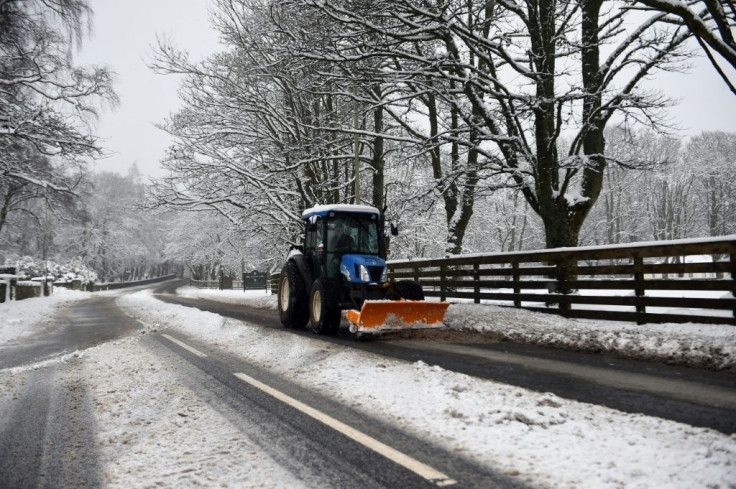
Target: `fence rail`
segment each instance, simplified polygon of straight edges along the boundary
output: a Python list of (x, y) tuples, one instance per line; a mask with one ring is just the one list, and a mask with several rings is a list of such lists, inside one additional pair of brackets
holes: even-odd
[(719, 238), (537, 251), (463, 256), (441, 259), (388, 262), (389, 276), (395, 279), (412, 279), (421, 282), (426, 296), (433, 297), (472, 300), (476, 303), (484, 301), (578, 318), (632, 321), (639, 323), (688, 322), (715, 323), (736, 325), (736, 235)]

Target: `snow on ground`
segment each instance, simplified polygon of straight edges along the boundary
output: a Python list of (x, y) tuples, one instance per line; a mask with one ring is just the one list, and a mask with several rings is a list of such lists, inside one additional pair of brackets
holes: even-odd
[(220, 302), (245, 305), (245, 306), (255, 308), (277, 310), (276, 297), (267, 292), (261, 290), (255, 291), (202, 289), (186, 286), (177, 289), (177, 295), (184, 297), (209, 299)]
[(511, 341), (572, 350), (614, 353), (629, 358), (654, 360), (719, 370), (736, 369), (736, 327), (728, 325), (711, 325), (691, 323), (679, 324), (670, 323), (637, 325), (627, 322), (600, 321), (569, 319), (557, 315), (540, 313), (507, 307), (466, 304), (454, 304), (449, 307), (444, 323), (450, 328), (462, 330), (467, 329), (496, 334), (500, 337)]
[(52, 296), (26, 299), (21, 301), (13, 301), (0, 303), (0, 345), (32, 335), (51, 325), (52, 317), (58, 309), (66, 306), (71, 303), (90, 297), (89, 293), (61, 288), (55, 288)]
[[(390, 359), (282, 331), (266, 329), (191, 308), (161, 303), (148, 290), (131, 294), (117, 291), (104, 294), (120, 296), (117, 303), (143, 323), (146, 330), (188, 335), (221, 348), (324, 395), (509, 476), (541, 488), (736, 488), (736, 436), (647, 416), (630, 414), (444, 370), (421, 362), (411, 363)], [(188, 487), (298, 488), (310, 485), (297, 480), (232, 424), (220, 407), (216, 410), (189, 388), (185, 362), (157, 356), (139, 335), (31, 366), (0, 371), (0, 410), (12, 403), (33, 370), (56, 362), (69, 368), (67, 375), (77, 375), (89, 389), (94, 412), (100, 466), (106, 487)], [(733, 351), (734, 337), (730, 327), (672, 326), (641, 327), (623, 324), (565, 320), (558, 317), (490, 306), (452, 305), (446, 319), (447, 327), (496, 332), (534, 342), (592, 345), (593, 340), (627, 351), (674, 352), (682, 344), (692, 344), (688, 354), (704, 355), (704, 344)], [(50, 302), (27, 300), (0, 309), (4, 321), (11, 321), (27, 334), (41, 329), (54, 309)], [(274, 308), (275, 298), (260, 292), (182, 290), (187, 294)], [(60, 305), (73, 296), (62, 293), (52, 303)], [(667, 343), (674, 333), (683, 337)], [(599, 330), (585, 333), (593, 325)]]
[(0, 412), (11, 407), (13, 400), (18, 398), (34, 372), (44, 367), (55, 366), (55, 385), (69, 385), (71, 379), (87, 388), (94, 414), (97, 461), (104, 487), (111, 488), (152, 487), (237, 487), (247, 489), (300, 489), (306, 487), (256, 446), (224, 416), (186, 387), (179, 364), (165, 361), (140, 343), (139, 336), (95, 347), (30, 366), (0, 370)]
[[(728, 325), (684, 324), (655, 324), (637, 325), (627, 322), (597, 321), (577, 319), (567, 319), (557, 315), (540, 313), (507, 307), (461, 303), (453, 303), (448, 309), (444, 323), (447, 328), (455, 330), (473, 330), (511, 341), (571, 350), (612, 353), (631, 358), (653, 360), (719, 370), (736, 369), (736, 327)], [(276, 297), (260, 291), (221, 290), (201, 289), (186, 286), (179, 288), (177, 293), (187, 297), (196, 297), (253, 307), (276, 309)]]
[(736, 487), (736, 437), (653, 417), (624, 413), (608, 408), (563, 399), (549, 393), (541, 393), (448, 371), (421, 362), (411, 363), (394, 360), (305, 337), (297, 337), (284, 331), (269, 330), (194, 309), (161, 303), (145, 291), (120, 298), (119, 304), (150, 327), (167, 330), (171, 335), (179, 332), (213, 344), (365, 413), (385, 421), (505, 474), (544, 488), (576, 487), (597, 488), (641, 487), (648, 488)]
[(164, 362), (150, 350), (143, 349), (136, 339), (96, 348), (87, 355), (82, 374), (90, 385), (92, 399), (95, 404), (97, 437), (100, 450), (104, 484), (108, 487), (198, 487), (299, 488), (306, 487), (268, 457), (224, 416), (186, 387), (178, 364)]

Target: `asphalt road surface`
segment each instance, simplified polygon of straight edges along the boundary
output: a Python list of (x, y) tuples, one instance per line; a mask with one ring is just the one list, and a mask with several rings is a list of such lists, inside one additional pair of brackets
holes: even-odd
[[(287, 470), (312, 487), (369, 488), (432, 488), (441, 487), (524, 488), (523, 483), (510, 480), (435, 446), (406, 434), (292, 383), (242, 359), (230, 356), (210, 346), (180, 335), (157, 333), (142, 337), (142, 344), (154, 352), (163, 363), (174, 364), (181, 379), (201, 399), (210, 405)], [(0, 404), (0, 488), (42, 488), (101, 487), (103, 483), (96, 450), (94, 409), (87, 389), (75, 366), (82, 358), (28, 371), (23, 387), (14, 400)], [(60, 316), (56, 354), (76, 350), (138, 331), (138, 325), (123, 318), (112, 300), (98, 297), (73, 305)], [(48, 358), (54, 348), (37, 338), (31, 346), (18, 346), (18, 352), (9, 351), (15, 364)]]
[[(368, 340), (357, 340), (343, 327), (337, 337), (320, 337), (325, 341), (336, 343), (407, 361), (420, 361), (449, 370), (519, 386), (542, 392), (551, 392), (561, 397), (606, 406), (627, 412), (644, 414), (717, 430), (728, 434), (736, 432), (736, 376), (728, 372), (720, 372), (619, 358), (609, 355), (565, 351), (484, 339), (481, 335), (466, 334), (461, 337), (443, 332), (423, 332), (419, 334)], [(178, 284), (170, 282), (156, 288), (157, 298), (164, 301), (196, 308), (271, 328), (282, 328), (276, 311), (251, 309), (241, 306), (200, 299), (184, 298), (173, 295)], [(286, 330), (298, 335), (311, 333), (303, 331)]]
[(0, 488), (6, 489), (23, 488), (76, 488), (101, 486), (100, 472), (96, 463), (93, 410), (89, 397), (82, 381), (69, 374), (69, 363), (31, 371), (22, 393), (6, 410), (0, 410)]
[[(420, 487), (524, 487), (493, 472), (358, 413), (330, 399), (314, 393), (217, 348), (177, 333), (159, 333), (145, 336), (141, 342), (164, 362), (174, 363), (188, 387), (292, 473), (313, 487), (409, 488)], [(555, 394), (559, 396), (716, 429), (726, 433), (736, 432), (736, 377), (732, 374), (625, 360), (609, 356), (559, 351), (491, 341), (478, 336), (427, 333), (358, 341), (343, 328), (336, 337), (319, 337), (325, 341), (409, 361), (421, 361), (451, 370)], [(14, 401), (0, 406), (0, 488), (51, 487), (55, 488), (96, 487), (103, 485), (97, 460), (93, 409), (84, 381), (73, 372), (76, 360), (27, 372), (28, 379)], [(68, 307), (59, 317), (54, 331), (19, 344), (7, 345), (0, 350), (0, 369), (27, 364), (136, 333), (141, 326), (117, 308), (112, 297), (98, 296)], [(282, 328), (275, 312), (207, 301), (182, 298), (172, 294), (179, 282), (169, 282), (156, 287), (158, 299), (205, 310), (270, 328)], [(287, 330), (298, 336), (311, 333)]]
[[(53, 327), (32, 336), (0, 345), (0, 369), (9, 368), (37, 362), (64, 354), (71, 353), (122, 337), (138, 330), (141, 326), (138, 322), (121, 311), (115, 304), (116, 296), (108, 295), (91, 296), (91, 297), (63, 310), (55, 319)], [(151, 286), (141, 286), (126, 289), (126, 293), (142, 290)]]
[(506, 479), (487, 468), (478, 466), (456, 455), (383, 424), (380, 420), (372, 419), (330, 399), (305, 389), (244, 360), (182, 335), (157, 334), (148, 336), (143, 341), (158, 344), (159, 349), (165, 348), (184, 361), (180, 366), (192, 389), (203, 399), (222, 413), (274, 459), (278, 460), (309, 487), (367, 488), (526, 488), (522, 483)]

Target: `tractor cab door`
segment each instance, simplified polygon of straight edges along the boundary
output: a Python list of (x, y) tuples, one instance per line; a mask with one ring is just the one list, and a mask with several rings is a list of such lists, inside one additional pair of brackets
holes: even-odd
[[(324, 219), (319, 216), (313, 216), (307, 223), (304, 249), (306, 258), (308, 263), (311, 268), (314, 281), (322, 276), (322, 271), (324, 259), (324, 244), (323, 237), (324, 231), (323, 227), (324, 223)], [(311, 287), (310, 283), (307, 287)]]

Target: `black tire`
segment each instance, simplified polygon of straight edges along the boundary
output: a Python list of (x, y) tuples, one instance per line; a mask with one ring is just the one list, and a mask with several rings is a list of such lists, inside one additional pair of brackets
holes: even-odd
[(417, 282), (409, 280), (404, 280), (395, 282), (395, 290), (397, 295), (401, 298), (408, 300), (424, 300), (425, 298), (421, 285)]
[(280, 320), (283, 325), (288, 328), (298, 329), (302, 328), (307, 324), (309, 317), (307, 292), (305, 284), (294, 261), (289, 261), (283, 268), (280, 276), (277, 300)]
[(340, 301), (340, 292), (338, 284), (333, 281), (321, 278), (314, 282), (311, 290), (309, 302), (310, 316), (310, 329), (317, 334), (326, 335), (330, 335), (335, 334), (338, 330), (341, 318)]

